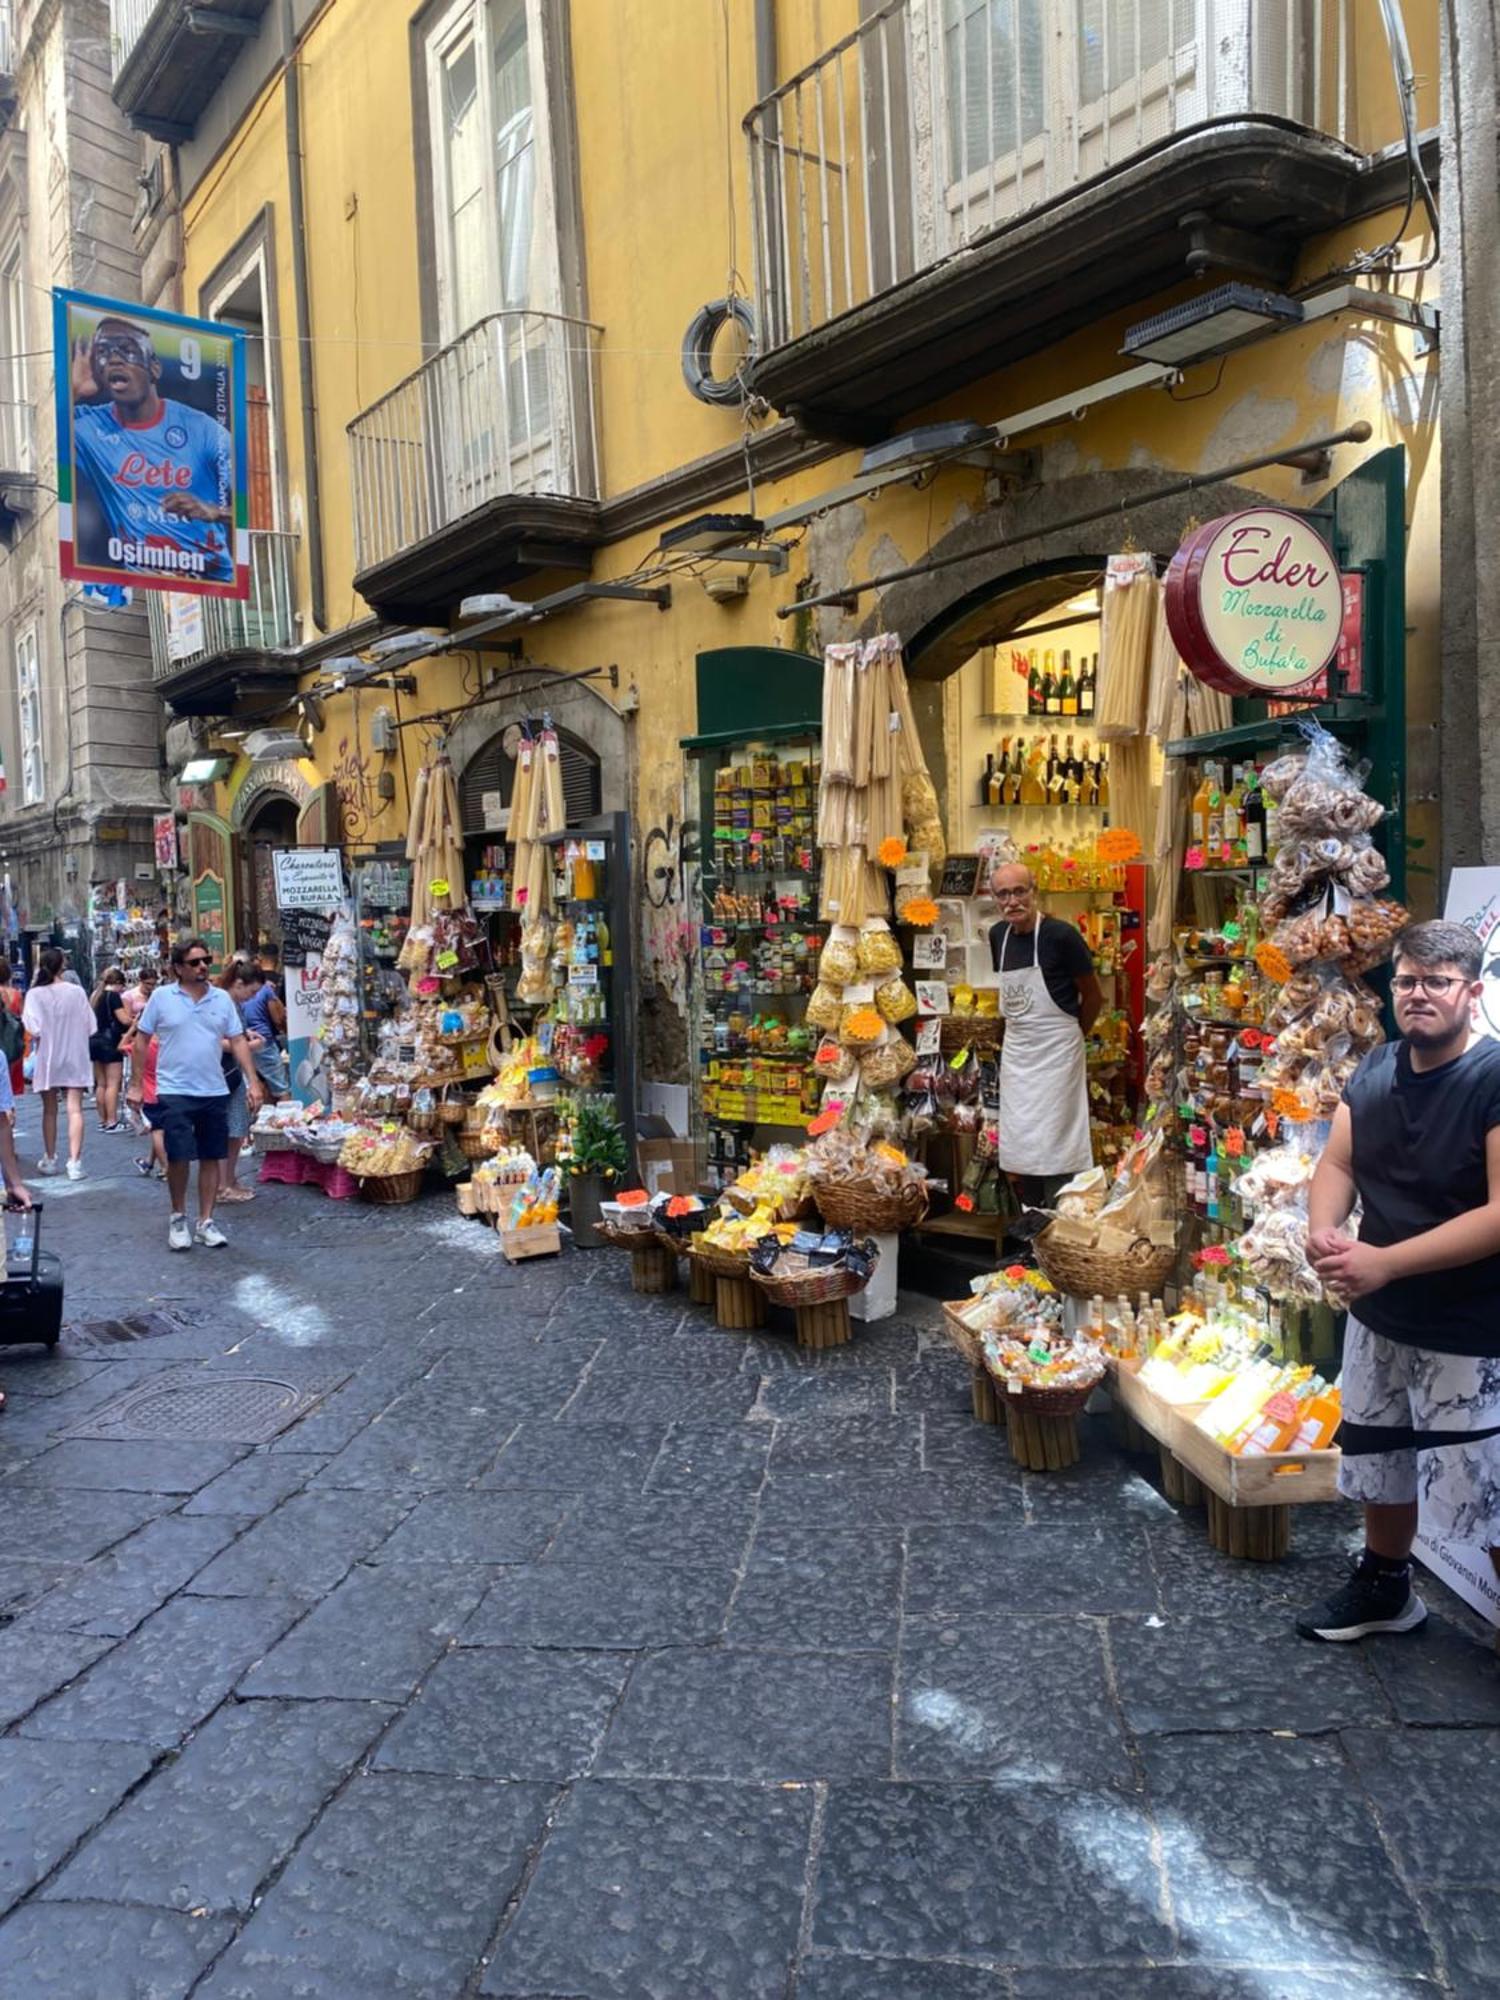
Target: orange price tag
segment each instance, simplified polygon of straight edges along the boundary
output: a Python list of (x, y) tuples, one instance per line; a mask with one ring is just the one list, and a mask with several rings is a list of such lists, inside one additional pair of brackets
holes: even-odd
[(649, 1198), (647, 1191), (642, 1189), (620, 1191), (616, 1198), (619, 1206), (629, 1208), (641, 1207), (647, 1205)]
[(811, 1136), (817, 1137), (832, 1129), (838, 1124), (841, 1114), (840, 1110), (830, 1107), (808, 1123), (807, 1130)]
[(1099, 859), (1112, 863), (1125, 863), (1136, 859), (1142, 853), (1142, 841), (1137, 833), (1127, 828), (1110, 828), (1101, 832), (1096, 839), (1096, 852)]
[(1275, 983), (1284, 983), (1291, 978), (1294, 969), (1290, 961), (1279, 947), (1269, 941), (1264, 941), (1257, 946), (1254, 956), (1258, 968)]
[(1281, 1118), (1293, 1122), (1304, 1121), (1309, 1115), (1302, 1101), (1294, 1091), (1278, 1087), (1273, 1093), (1272, 1103), (1274, 1112)]
[(1229, 1157), (1236, 1158), (1243, 1156), (1245, 1148), (1245, 1136), (1241, 1127), (1229, 1127), (1225, 1134), (1225, 1149)]
[(975, 1206), (973, 1197), (965, 1192), (955, 1198), (954, 1207), (966, 1213), (972, 1212)]

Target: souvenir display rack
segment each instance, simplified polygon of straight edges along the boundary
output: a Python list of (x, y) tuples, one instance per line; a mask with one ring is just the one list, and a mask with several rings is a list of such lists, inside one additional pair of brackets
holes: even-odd
[(631, 816), (610, 812), (543, 838), (552, 858), (557, 919), (553, 935), (553, 993), (548, 1020), (536, 1024), (536, 1037), (558, 1073), (558, 1109), (565, 1127), (575, 1103), (594, 1095), (612, 1099), (625, 1137), (630, 1173), (635, 1171), (636, 1103), (636, 990), (630, 914)]

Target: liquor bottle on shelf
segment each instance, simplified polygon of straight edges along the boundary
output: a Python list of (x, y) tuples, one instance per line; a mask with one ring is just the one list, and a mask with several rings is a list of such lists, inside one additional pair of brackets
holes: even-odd
[(993, 752), (987, 754), (985, 771), (981, 774), (979, 803), (983, 807), (993, 803), (993, 789), (995, 769), (995, 761)]
[(1228, 850), (1227, 865), (1238, 865), (1239, 850), (1243, 841), (1244, 776), (1241, 766), (1231, 766), (1230, 781), (1223, 800), (1223, 846)]
[(1064, 650), (1062, 657), (1062, 669), (1059, 682), (1060, 713), (1065, 717), (1076, 716), (1079, 711), (1077, 689), (1072, 670), (1070, 650)]
[(987, 788), (987, 805), (992, 808), (998, 807), (1003, 801), (1005, 767), (1008, 756), (1008, 738), (1002, 747), (999, 759), (993, 766), (988, 775)]
[(1003, 803), (1012, 806), (1020, 804), (1025, 772), (1025, 756), (1023, 740), (1018, 734), (1014, 740), (1010, 763), (1005, 775)]
[(1200, 850), (1207, 861), (1209, 853), (1211, 775), (1211, 768), (1206, 762), (1201, 771), (1199, 784), (1192, 798), (1190, 808), (1190, 844)]
[(1049, 737), (1045, 768), (1045, 786), (1047, 803), (1054, 806), (1061, 803), (1064, 776), (1056, 732)]
[(1096, 707), (1096, 656), (1085, 657), (1079, 682), (1078, 699), (1078, 712), (1081, 717), (1093, 717)]
[(1045, 702), (1042, 675), (1036, 650), (1032, 648), (1029, 653), (1029, 669), (1027, 677), (1027, 713), (1032, 716), (1043, 714), (1045, 710)]
[(1222, 856), (1224, 815), (1223, 810), (1224, 796), (1221, 769), (1216, 763), (1209, 763), (1208, 770), (1210, 790), (1206, 826), (1207, 842), (1205, 852), (1207, 866), (1216, 868), (1224, 865)]
[(1102, 808), (1107, 808), (1110, 800), (1109, 777), (1109, 760), (1105, 747), (1101, 742), (1095, 768), (1097, 777), (1097, 804)]
[(1266, 805), (1259, 781), (1259, 772), (1252, 766), (1248, 774), (1244, 807), (1244, 833), (1247, 863), (1253, 866), (1264, 862), (1267, 856), (1267, 822)]
[(1019, 803), (1024, 806), (1045, 805), (1048, 799), (1046, 783), (1044, 753), (1041, 738), (1032, 738), (1028, 744), (1019, 798)]
[(1080, 753), (1081, 775), (1081, 803), (1092, 808), (1099, 804), (1099, 763), (1091, 758), (1088, 740), (1084, 738)]
[(1081, 801), (1081, 772), (1075, 752), (1073, 735), (1069, 733), (1066, 737), (1061, 773), (1061, 799), (1063, 804), (1076, 805)]
[(1059, 685), (1054, 666), (1054, 654), (1049, 650), (1044, 654), (1043, 683), (1044, 713), (1049, 716), (1059, 716), (1061, 711)]

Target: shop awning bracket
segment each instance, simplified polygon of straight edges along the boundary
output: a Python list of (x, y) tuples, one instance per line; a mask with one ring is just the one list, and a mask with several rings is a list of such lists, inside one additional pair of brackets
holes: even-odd
[(775, 611), (778, 621), (794, 617), (809, 608), (848, 604), (850, 600), (895, 583), (969, 563), (1068, 530), (1109, 520), (1127, 524), (1132, 512), (1285, 462), (1292, 455), (1304, 456), (1346, 444), (1369, 442), (1373, 427), (1361, 419), (1339, 431), (1307, 440), (1289, 450), (1284, 448), (1180, 479), (1163, 487), (1016, 532), (988, 539), (963, 550), (938, 556), (816, 594), (801, 596)]

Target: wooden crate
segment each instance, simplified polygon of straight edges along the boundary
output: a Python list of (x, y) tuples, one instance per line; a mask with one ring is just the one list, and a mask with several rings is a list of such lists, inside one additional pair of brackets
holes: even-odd
[(561, 1251), (561, 1237), (559, 1225), (532, 1225), (514, 1230), (497, 1229), (502, 1250), (508, 1262), (512, 1263), (537, 1256), (557, 1254)]
[(1175, 1413), (1173, 1434), (1168, 1441), (1175, 1457), (1211, 1491), (1233, 1508), (1273, 1507), (1331, 1501), (1337, 1497), (1337, 1474), (1340, 1456), (1337, 1450), (1243, 1456), (1232, 1453), (1198, 1427), (1192, 1419), (1200, 1404)]
[(1201, 1405), (1176, 1406), (1170, 1403), (1140, 1379), (1139, 1373), (1127, 1363), (1116, 1361), (1111, 1364), (1109, 1380), (1112, 1393), (1118, 1406), (1159, 1444), (1173, 1449), (1181, 1406), (1194, 1413)]
[(943, 1330), (954, 1348), (972, 1369), (982, 1369), (983, 1363), (980, 1336), (966, 1326), (958, 1316), (958, 1307), (973, 1303), (968, 1299), (943, 1303)]

